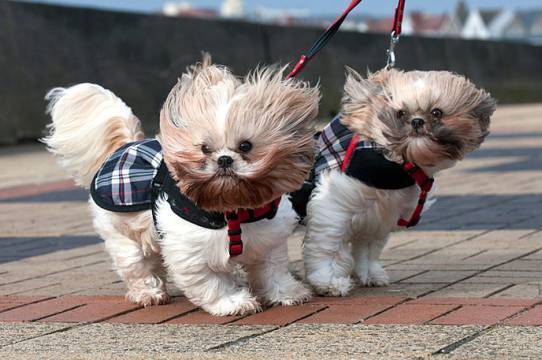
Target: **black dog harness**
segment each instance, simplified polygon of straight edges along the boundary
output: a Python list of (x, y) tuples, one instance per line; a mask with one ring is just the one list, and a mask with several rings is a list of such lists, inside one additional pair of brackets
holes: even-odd
[(98, 206), (107, 210), (115, 212), (129, 212), (151, 210), (156, 224), (156, 202), (161, 196), (165, 196), (173, 212), (181, 218), (196, 225), (210, 229), (219, 229), (228, 228), (229, 244), (229, 253), (232, 257), (242, 254), (243, 247), (240, 223), (250, 223), (265, 219), (271, 219), (275, 217), (280, 202), (280, 198), (261, 208), (255, 209), (239, 209), (235, 211), (223, 213), (206, 211), (201, 209), (180, 191), (163, 160), (162, 149), (158, 141), (153, 139), (147, 139), (124, 145), (112, 154), (101, 167), (95, 176), (90, 188), (91, 197)]
[(291, 195), (291, 200), (296, 211), (302, 217), (306, 216), (306, 207), (313, 189), (316, 187), (320, 176), (323, 172), (337, 169), (371, 187), (379, 189), (394, 190), (403, 189), (417, 184), (421, 190), (416, 207), (409, 220), (399, 219), (397, 225), (404, 227), (413, 227), (419, 222), (426, 199), (434, 180), (426, 175), (423, 170), (412, 163), (406, 162), (401, 165), (387, 159), (384, 154), (384, 147), (371, 141), (362, 140), (360, 134), (355, 134), (342, 124), (339, 115), (317, 135), (318, 145), (319, 150), (316, 156), (315, 163), (312, 173), (301, 189)]

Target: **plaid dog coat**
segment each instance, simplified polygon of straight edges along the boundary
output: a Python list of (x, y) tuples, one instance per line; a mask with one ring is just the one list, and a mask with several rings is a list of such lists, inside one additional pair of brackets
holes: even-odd
[(313, 189), (316, 187), (322, 174), (334, 170), (339, 170), (371, 187), (391, 190), (405, 188), (416, 184), (414, 177), (400, 164), (388, 160), (384, 155), (384, 147), (372, 141), (363, 140), (341, 123), (339, 114), (317, 135), (318, 148), (312, 173), (301, 189), (290, 195), (295, 210), (302, 217), (306, 216), (306, 207)]
[(99, 169), (91, 185), (91, 195), (95, 203), (104, 209), (117, 212), (126, 212), (139, 211), (151, 209), (152, 201), (152, 183), (163, 160), (161, 144), (155, 139), (147, 139), (126, 144), (114, 152)]
[(167, 195), (167, 200), (173, 212), (180, 217), (196, 225), (211, 229), (221, 229), (227, 226), (230, 240), (229, 250), (232, 257), (241, 254), (243, 250), (240, 223), (249, 223), (265, 219), (273, 219), (277, 212), (280, 198), (261, 208), (255, 209), (240, 209), (234, 212), (223, 213), (205, 211), (201, 209), (182, 193), (171, 176), (163, 160), (162, 147), (156, 139), (147, 139), (126, 144), (115, 151), (105, 162), (98, 171), (93, 180), (90, 189), (91, 196), (95, 203), (102, 208), (115, 212), (128, 212), (152, 210), (154, 219), (155, 202), (162, 195)]
[[(318, 137), (318, 152), (316, 155), (314, 169), (315, 181), (317, 181), (323, 172), (335, 169), (342, 169), (346, 153), (354, 134), (345, 126), (340, 122), (340, 116), (336, 116), (322, 131)], [(355, 151), (361, 151), (364, 149), (380, 150), (384, 148), (374, 142), (361, 140), (356, 144)]]

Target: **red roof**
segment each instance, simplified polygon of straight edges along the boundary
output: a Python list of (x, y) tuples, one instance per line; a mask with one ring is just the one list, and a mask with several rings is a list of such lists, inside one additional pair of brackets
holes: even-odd
[(435, 32), (439, 31), (448, 20), (448, 15), (443, 14), (441, 15), (434, 15), (418, 12), (411, 12), (409, 15), (410, 19), (413, 29), (414, 33), (426, 33)]

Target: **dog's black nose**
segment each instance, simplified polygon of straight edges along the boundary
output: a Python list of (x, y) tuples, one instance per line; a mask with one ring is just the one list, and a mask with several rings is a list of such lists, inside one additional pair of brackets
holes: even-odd
[(231, 167), (231, 164), (232, 166), (234, 159), (229, 156), (227, 156), (223, 155), (218, 158), (217, 161), (218, 166), (225, 169)]
[(425, 121), (421, 118), (415, 118), (411, 120), (411, 125), (415, 130), (419, 129), (424, 126)]

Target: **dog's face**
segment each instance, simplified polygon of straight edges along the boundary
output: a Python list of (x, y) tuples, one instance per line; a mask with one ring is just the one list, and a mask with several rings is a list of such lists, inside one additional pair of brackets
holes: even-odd
[(298, 190), (312, 167), (314, 147), (310, 122), (316, 117), (320, 95), (318, 89), (296, 80), (283, 80), (281, 70), (270, 68), (256, 70), (241, 81), (224, 67), (212, 64), (206, 56), (203, 62), (192, 67), (179, 81), (171, 91), (161, 112), (161, 130), (160, 139), (163, 146), (164, 160), (183, 193), (205, 210), (224, 211), (260, 207), (285, 193)]
[(392, 159), (398, 161), (409, 161), (421, 166), (441, 168), (463, 158), (465, 154), (477, 148), (487, 136), (491, 116), (496, 109), (496, 101), (485, 91), (477, 88), (464, 77), (443, 71), (415, 71), (405, 72), (394, 70), (381, 70), (365, 79), (349, 68), (343, 101), (343, 122), (352, 130), (386, 147)]

